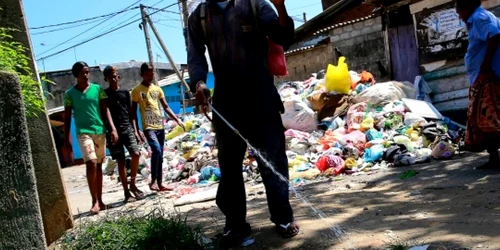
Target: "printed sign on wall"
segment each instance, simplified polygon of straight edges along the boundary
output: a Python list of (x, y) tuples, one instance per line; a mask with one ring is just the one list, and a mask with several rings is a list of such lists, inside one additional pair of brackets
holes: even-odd
[(425, 9), (421, 12), (415, 13), (416, 31), (421, 61), (423, 63), (431, 62), (438, 60), (463, 58), (465, 52), (467, 47), (467, 30), (466, 25), (459, 17), (452, 2), (429, 9)]

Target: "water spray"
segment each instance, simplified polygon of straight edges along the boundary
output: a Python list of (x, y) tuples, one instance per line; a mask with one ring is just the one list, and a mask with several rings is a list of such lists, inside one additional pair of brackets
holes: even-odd
[[(214, 113), (236, 134), (243, 140), (252, 151), (257, 155), (267, 168), (273, 172), (280, 180), (286, 183), (294, 194), (296, 198), (300, 200), (305, 204), (309, 206), (317, 218), (321, 220), (326, 220), (327, 216), (324, 212), (314, 206), (307, 198), (303, 196), (296, 190), (294, 186), (290, 184), (289, 180), (276, 170), (272, 164), (263, 156), (261, 152), (250, 144), (249, 140), (244, 137), (232, 124), (228, 121), (215, 109), (213, 107), (209, 102), (208, 105), (212, 111)], [(345, 234), (345, 231), (342, 227), (333, 226), (329, 228), (333, 234), (332, 236), (335, 238), (339, 238)]]

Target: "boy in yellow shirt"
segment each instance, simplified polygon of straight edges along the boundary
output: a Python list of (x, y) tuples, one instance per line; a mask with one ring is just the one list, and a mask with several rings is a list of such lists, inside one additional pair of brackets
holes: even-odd
[(163, 175), (162, 177), (163, 154), (165, 139), (165, 131), (163, 121), (163, 116), (158, 103), (160, 103), (167, 115), (177, 122), (179, 126), (185, 129), (184, 125), (170, 109), (165, 99), (164, 94), (161, 88), (152, 84), (154, 77), (154, 66), (148, 63), (144, 63), (141, 67), (141, 76), (144, 80), (132, 90), (132, 104), (133, 126), (137, 126), (136, 111), (139, 105), (142, 120), (142, 124), (144, 133), (152, 152), (151, 165), (151, 178), (150, 189), (154, 191), (167, 191), (167, 188), (162, 185)]

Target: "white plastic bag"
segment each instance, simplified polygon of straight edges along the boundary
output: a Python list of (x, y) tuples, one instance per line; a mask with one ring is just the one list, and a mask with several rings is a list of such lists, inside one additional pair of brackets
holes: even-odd
[(414, 113), (409, 112), (407, 113), (406, 113), (404, 118), (404, 122), (407, 127), (411, 127), (418, 124), (424, 124), (428, 122), (425, 119), (418, 115)]
[(379, 83), (363, 91), (352, 99), (354, 104), (364, 102), (370, 103), (371, 106), (382, 106), (392, 102), (401, 100), (403, 98), (407, 98), (406, 94), (401, 88), (402, 84), (397, 82), (388, 82), (384, 83)]
[(285, 112), (282, 115), (283, 124), (286, 129), (294, 129), (300, 131), (307, 132), (311, 132), (317, 129), (318, 124), (315, 112), (308, 107), (309, 106), (297, 97), (293, 97), (285, 100), (284, 101)]

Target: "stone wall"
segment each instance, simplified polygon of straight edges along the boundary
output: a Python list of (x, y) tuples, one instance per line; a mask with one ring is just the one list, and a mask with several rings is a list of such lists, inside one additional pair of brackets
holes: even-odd
[[(315, 47), (301, 51), (287, 54), (287, 63), (289, 75), (285, 80), (304, 80), (310, 77), (311, 73), (315, 73), (321, 70), (326, 69), (328, 64), (337, 64), (338, 53), (334, 52), (336, 47), (340, 51), (341, 55), (345, 56), (350, 70), (359, 72), (366, 70), (372, 73), (377, 80), (387, 80), (391, 76), (382, 74), (390, 71), (388, 55), (385, 44), (385, 31), (383, 31), (382, 17), (376, 17), (367, 20), (339, 27), (330, 31), (330, 43), (325, 45), (316, 45)], [(381, 64), (386, 72), (380, 69)]]
[(346, 57), (349, 70), (353, 70), (359, 72), (366, 70), (373, 74), (378, 81), (383, 80), (388, 80), (389, 75), (384, 76), (379, 64), (383, 66), (386, 72), (390, 72), (389, 59), (385, 44), (385, 31), (383, 30), (382, 17), (376, 17), (367, 20), (337, 28), (331, 31), (331, 40), (334, 47), (338, 48), (341, 54)]
[(333, 46), (330, 44), (315, 47), (311, 49), (287, 55), (287, 65), (289, 73), (289, 76), (285, 77), (285, 80), (304, 80), (310, 77), (312, 73), (316, 73), (322, 70), (326, 70), (328, 63), (333, 63), (334, 59)]

